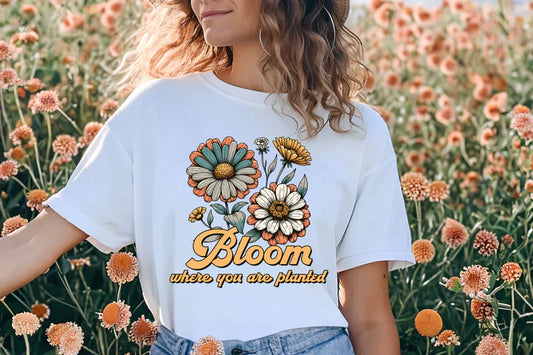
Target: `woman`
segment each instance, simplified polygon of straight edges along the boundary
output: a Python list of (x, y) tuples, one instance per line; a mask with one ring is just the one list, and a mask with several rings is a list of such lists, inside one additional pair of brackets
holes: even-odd
[[(43, 203), (45, 210), (32, 222), (41, 240), (52, 243), (54, 253), (48, 264), (85, 238), (105, 254), (135, 242), (143, 296), (160, 327), (150, 354), (354, 354), (399, 354), (399, 338), (388, 295), (388, 271), (415, 265), (410, 249), (411, 237), (397, 169), (396, 158), (385, 120), (369, 106), (351, 99), (360, 93), (366, 73), (358, 59), (361, 51), (357, 37), (342, 25), (347, 16), (348, 0), (170, 0), (158, 4), (139, 32), (137, 49), (125, 56), (126, 74), (122, 82), (134, 89), (119, 109), (107, 120), (76, 167), (65, 187)], [(9, 261), (25, 270), (25, 283), (38, 275), (39, 267), (18, 264), (13, 255)], [(2, 293), (21, 286), (13, 280), (7, 280)], [(352, 123), (355, 110), (361, 113), (361, 126)], [(32, 239), (29, 231), (20, 231), (19, 241)], [(62, 234), (51, 242), (51, 225)], [(304, 125), (306, 138), (295, 134)]]

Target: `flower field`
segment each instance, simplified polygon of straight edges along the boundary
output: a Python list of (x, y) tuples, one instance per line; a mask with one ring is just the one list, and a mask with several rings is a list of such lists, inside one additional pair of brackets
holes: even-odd
[[(399, 330), (402, 354), (533, 354), (533, 283), (531, 276), (533, 253), (533, 53), (533, 0), (518, 12), (509, 1), (480, 6), (468, 1), (444, 0), (440, 7), (405, 6), (400, 2), (375, 0), (364, 6), (353, 6), (365, 15), (349, 18), (346, 25), (361, 38), (365, 48), (364, 63), (372, 70), (364, 89), (365, 100), (387, 121), (398, 158), (398, 168), (412, 233), (412, 251), (418, 264), (389, 273), (390, 300)], [(144, 0), (110, 0), (98, 3), (55, 0), (26, 3), (0, 0), (0, 133), (3, 155), (0, 161), (0, 209), (2, 221), (1, 238), (9, 238), (42, 210), (42, 202), (62, 188), (97, 132), (129, 93), (116, 87), (113, 71), (128, 48), (128, 38), (140, 21), (149, 21), (151, 6)], [(128, 245), (119, 253), (103, 254), (84, 241), (60, 257), (46, 272), (16, 291), (0, 299), (0, 354), (147, 354), (159, 327), (143, 300), (134, 245)], [(192, 210), (189, 221), (193, 222), (207, 210)]]

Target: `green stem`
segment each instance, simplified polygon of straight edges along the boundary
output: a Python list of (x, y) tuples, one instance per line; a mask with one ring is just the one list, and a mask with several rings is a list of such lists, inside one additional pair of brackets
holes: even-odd
[(421, 209), (420, 202), (419, 200), (415, 200), (416, 213), (417, 217), (418, 231), (418, 239), (422, 239), (422, 213)]
[(515, 302), (514, 295), (514, 290), (516, 286), (514, 282), (511, 288), (511, 315), (509, 331), (509, 339), (508, 341), (509, 355), (513, 355), (513, 345), (512, 347), (513, 339), (514, 319)]
[(23, 334), (24, 339), (26, 348), (26, 355), (30, 355), (30, 350), (28, 338), (26, 334)]
[(117, 293), (117, 303), (120, 299), (120, 293), (122, 284), (119, 284), (119, 285)]
[(4, 302), (6, 301), (1, 301), (11, 314), (13, 316), (15, 315), (8, 305), (6, 305), (8, 304)]
[(278, 182), (278, 181), (286, 165), (286, 163), (283, 163), (283, 165), (279, 172), (275, 182), (277, 186)]
[(96, 338), (96, 335), (93, 330), (90, 323), (87, 318), (84, 311), (81, 308), (75, 297), (69, 284), (61, 270), (60, 266), (59, 265), (56, 259), (55, 264), (58, 270), (58, 274), (61, 281), (65, 287), (66, 290), (84, 320), (87, 324), (91, 331), (92, 335)]
[(426, 336), (427, 342), (426, 351), (426, 355), (429, 355), (430, 343), (430, 341), (429, 336)]
[(78, 132), (81, 135), (83, 135), (83, 132), (70, 117), (59, 108), (57, 109), (64, 117), (68, 118), (67, 119), (73, 126)]
[(48, 165), (50, 161), (49, 158), (51, 145), (52, 139), (51, 127), (50, 118), (50, 113), (45, 111), (46, 112), (43, 112), (47, 126), (47, 131), (48, 135), (46, 152), (45, 159), (45, 166), (49, 166)]

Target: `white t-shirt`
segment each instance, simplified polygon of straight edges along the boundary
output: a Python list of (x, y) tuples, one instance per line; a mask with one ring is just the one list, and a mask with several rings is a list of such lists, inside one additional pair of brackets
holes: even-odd
[[(234, 339), (249, 340), (287, 329), (311, 326), (349, 326), (338, 308), (337, 272), (376, 261), (388, 261), (388, 271), (415, 265), (411, 249), (411, 235), (398, 173), (396, 157), (386, 122), (368, 105), (354, 101), (365, 120), (354, 117), (354, 121), (366, 128), (366, 137), (358, 127), (349, 134), (338, 134), (327, 125), (311, 140), (305, 139), (305, 132), (298, 134), (296, 122), (286, 114), (276, 114), (270, 104), (274, 95), (265, 103), (268, 93), (248, 89), (229, 84), (208, 71), (188, 74), (179, 78), (152, 79), (138, 86), (103, 126), (85, 152), (66, 185), (44, 203), (89, 235), (87, 240), (105, 254), (135, 242), (140, 271), (139, 276), (144, 298), (155, 319), (180, 335), (193, 341), (209, 334), (221, 340)], [(297, 117), (288, 104), (284, 110)], [(326, 117), (324, 108), (318, 111)]]

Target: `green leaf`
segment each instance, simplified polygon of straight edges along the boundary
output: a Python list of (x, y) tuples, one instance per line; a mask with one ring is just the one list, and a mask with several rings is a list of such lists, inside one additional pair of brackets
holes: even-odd
[(214, 218), (213, 215), (212, 210), (210, 210), (207, 217), (207, 223), (211, 228), (211, 223), (212, 223)]
[(276, 155), (274, 160), (271, 163), (268, 168), (268, 171), (267, 175), (269, 175), (275, 170), (277, 163), (277, 155)]
[[(222, 237), (223, 233), (216, 233), (210, 235), (204, 239), (203, 238), (203, 242), (213, 242), (218, 240)], [(222, 227), (220, 226), (216, 226), (211, 229), (221, 229), (226, 230)]]
[(60, 265), (61, 271), (63, 274), (67, 274), (70, 270), (71, 272), (71, 262), (67, 259), (65, 257), (61, 257), (59, 265)]
[(211, 204), (211, 206), (215, 211), (216, 212), (222, 215), (227, 215), (228, 213), (228, 212), (225, 206), (222, 205), (217, 203), (213, 203), (215, 204)]
[(298, 189), (297, 190), (303, 198), (306, 194), (308, 187), (308, 183), (305, 173), (298, 185)]
[(224, 216), (224, 220), (228, 223), (237, 228), (240, 233), (243, 233), (245, 219), (245, 215), (244, 212), (238, 211), (237, 212), (227, 215)]
[(235, 203), (232, 208), (232, 214), (238, 211), (247, 204), (247, 202), (237, 202), (239, 203)]
[(253, 228), (249, 230), (245, 235), (250, 237), (250, 242), (254, 242), (261, 238), (262, 232), (261, 232), (254, 228)]
[(283, 178), (281, 182), (281, 184), (285, 184), (291, 181), (295, 174), (296, 168), (294, 168), (294, 170)]

